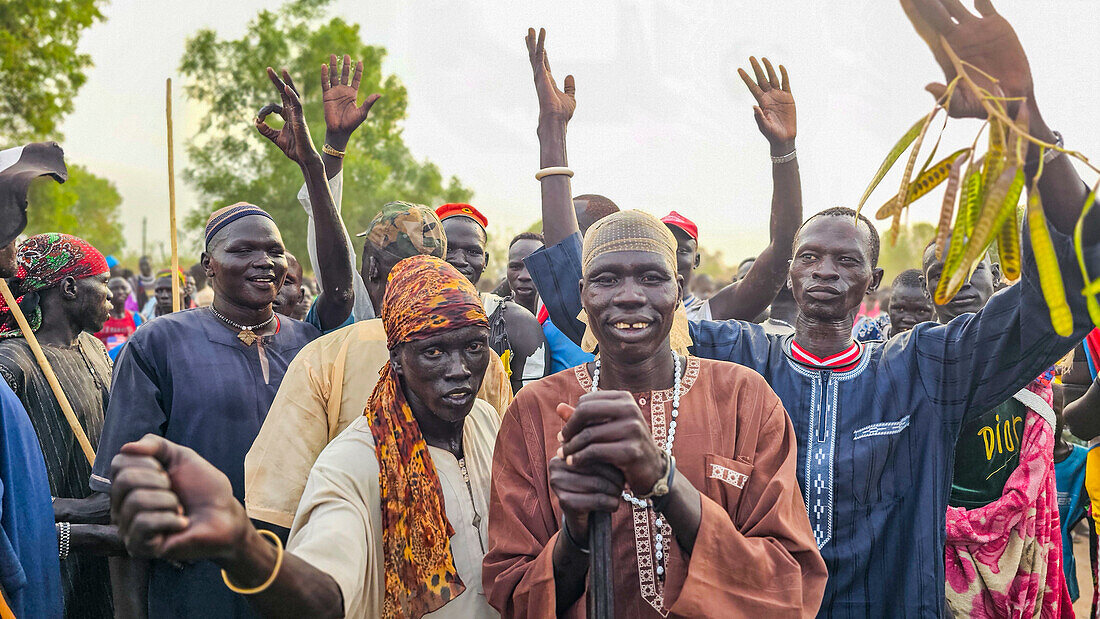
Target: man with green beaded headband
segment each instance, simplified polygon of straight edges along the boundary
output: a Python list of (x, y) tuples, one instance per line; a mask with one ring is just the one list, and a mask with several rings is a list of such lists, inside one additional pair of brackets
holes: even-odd
[(686, 356), (687, 326), (680, 304), (682, 281), (676, 270), (674, 236), (655, 216), (626, 210), (600, 220), (586, 233), (582, 253), (581, 296), (590, 339), (600, 347), (598, 360), (532, 383), (518, 394), (503, 421), (495, 454), (487, 555), (482, 578), (488, 600), (505, 616), (527, 616), (556, 608), (559, 616), (583, 616), (588, 559), (588, 515), (596, 510), (612, 513), (611, 541), (616, 614), (622, 616), (727, 616), (730, 612), (812, 616), (818, 608), (826, 579), (795, 477), (796, 451), (793, 429), (778, 398), (758, 374), (741, 366)]

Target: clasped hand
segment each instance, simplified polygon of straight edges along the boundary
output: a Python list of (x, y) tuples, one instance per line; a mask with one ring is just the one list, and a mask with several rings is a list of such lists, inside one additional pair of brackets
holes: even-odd
[(558, 436), (561, 446), (549, 465), (549, 483), (558, 499), (571, 536), (583, 545), (587, 539), (587, 514), (593, 511), (615, 512), (622, 501), (621, 494), (626, 486), (635, 493), (648, 494), (664, 471), (664, 456), (654, 440), (641, 411), (631, 395), (623, 391), (600, 391), (581, 395), (575, 408), (565, 404), (558, 405), (557, 413), (566, 422)]

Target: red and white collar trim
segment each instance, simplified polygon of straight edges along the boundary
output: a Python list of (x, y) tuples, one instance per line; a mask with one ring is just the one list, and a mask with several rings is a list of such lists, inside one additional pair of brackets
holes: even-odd
[(846, 370), (852, 368), (860, 359), (862, 352), (862, 345), (858, 342), (853, 342), (851, 346), (843, 351), (822, 359), (805, 350), (792, 340), (791, 345), (791, 353), (794, 360), (802, 364), (821, 369)]

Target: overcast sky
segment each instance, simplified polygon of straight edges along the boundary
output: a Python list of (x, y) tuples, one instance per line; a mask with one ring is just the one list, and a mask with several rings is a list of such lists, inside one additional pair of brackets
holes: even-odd
[[(806, 215), (834, 205), (854, 205), (885, 153), (910, 124), (931, 108), (932, 100), (922, 86), (943, 76), (895, 0), (778, 0), (543, 2), (337, 0), (330, 13), (359, 24), (365, 40), (389, 50), (384, 69), (403, 80), (410, 98), (404, 138), (416, 157), (429, 159), (476, 191), (472, 201), (490, 217), (490, 234), (518, 232), (539, 217), (538, 148), (535, 132), (537, 105), (523, 37), (528, 26), (546, 26), (551, 63), (560, 80), (570, 71), (577, 77), (578, 105), (568, 138), (575, 193), (603, 193), (625, 208), (638, 208), (660, 215), (675, 209), (699, 222), (703, 246), (721, 250), (734, 262), (766, 246), (771, 186), (767, 144), (753, 123), (751, 97), (735, 73), (753, 53), (787, 65), (799, 110), (798, 144)], [(200, 28), (213, 27), (224, 37), (238, 38), (260, 9), (278, 5), (254, 0), (212, 1), (115, 0), (105, 8), (106, 21), (86, 31), (80, 46), (95, 62), (63, 128), (67, 158), (111, 179), (121, 192), (129, 251), (140, 250), (142, 217), (148, 218), (150, 244), (168, 238), (164, 78), (176, 75), (186, 39)], [(1031, 61), (1039, 103), (1049, 124), (1064, 133), (1067, 145), (1100, 160), (1100, 123), (1096, 120), (1100, 90), (1100, 47), (1095, 42), (1100, 6), (1097, 0), (1001, 0), (996, 6), (1015, 25)], [(195, 127), (198, 111), (181, 96), (176, 96), (176, 175), (184, 168), (183, 143)], [(955, 121), (944, 138), (946, 152), (970, 144), (977, 124)], [(871, 201), (874, 209), (896, 191), (896, 174), (888, 177)], [(178, 204), (183, 213), (199, 205), (180, 178)], [(939, 201), (923, 200), (912, 217), (933, 221)], [(294, 76), (299, 82), (320, 76)]]

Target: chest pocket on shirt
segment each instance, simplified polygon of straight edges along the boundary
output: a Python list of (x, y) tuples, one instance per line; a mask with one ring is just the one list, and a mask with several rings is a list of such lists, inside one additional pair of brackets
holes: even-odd
[(852, 435), (853, 490), (858, 502), (867, 505), (895, 498), (903, 494), (910, 487), (912, 464), (909, 427), (910, 416), (906, 416), (899, 420), (872, 424), (855, 430)]
[(704, 473), (706, 494), (721, 505), (731, 514), (736, 513), (743, 490), (748, 481), (753, 469), (752, 465), (713, 454), (707, 454), (704, 460), (705, 466)]

